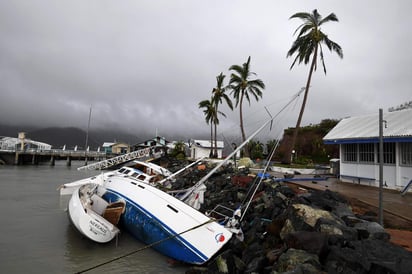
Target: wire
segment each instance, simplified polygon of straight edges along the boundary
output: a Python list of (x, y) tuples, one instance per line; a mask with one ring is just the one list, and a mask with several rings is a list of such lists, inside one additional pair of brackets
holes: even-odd
[(207, 224), (213, 222), (217, 221), (218, 222), (222, 220), (209, 219), (209, 220), (205, 222), (193, 227), (186, 230), (182, 232), (171, 235), (170, 236), (160, 240), (147, 245), (143, 247), (118, 257), (112, 259), (83, 270), (75, 273), (84, 273), (89, 271), (100, 267), (129, 256), (142, 251), (146, 249), (154, 246), (163, 242), (174, 238), (188, 232), (198, 228)]

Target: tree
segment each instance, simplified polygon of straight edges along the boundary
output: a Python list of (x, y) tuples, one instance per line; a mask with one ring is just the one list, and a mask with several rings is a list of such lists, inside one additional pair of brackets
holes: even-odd
[[(211, 99), (214, 105), (214, 108), (216, 112), (216, 115), (220, 114), (226, 117), (224, 113), (219, 111), (218, 108), (219, 104), (222, 104), (223, 100), (224, 100), (231, 110), (233, 110), (233, 105), (231, 100), (227, 94), (226, 93), (226, 92), (228, 88), (223, 85), (224, 79), (226, 76), (222, 73), (220, 73), (216, 78), (217, 83), (215, 88), (213, 88), (212, 93), (212, 99)], [(214, 156), (216, 159), (217, 155), (217, 125), (219, 124), (219, 120), (217, 116), (214, 124), (215, 124), (214, 136), (215, 144), (214, 142), (215, 147)]]
[(251, 139), (248, 145), (249, 153), (249, 154), (252, 159), (262, 159), (263, 157), (263, 153), (264, 147), (262, 143), (260, 141), (256, 140), (256, 141), (252, 139), (252, 141)]
[(334, 13), (329, 14), (326, 18), (322, 18), (315, 8), (312, 13), (299, 12), (291, 16), (289, 19), (296, 18), (303, 20), (303, 23), (295, 30), (294, 35), (299, 31), (297, 38), (293, 43), (287, 54), (287, 57), (294, 55), (296, 52), (296, 56), (290, 68), (291, 70), (296, 62), (300, 63), (308, 64), (310, 60), (312, 60), (308, 76), (303, 100), (299, 115), (293, 135), (292, 142), (285, 160), (289, 162), (291, 158), (290, 156), (295, 145), (298, 132), (301, 122), (306, 104), (310, 85), (313, 72), (316, 71), (318, 59), (318, 53), (326, 76), (326, 67), (324, 62), (324, 58), (322, 44), (326, 45), (330, 51), (337, 53), (340, 58), (343, 58), (343, 52), (340, 45), (329, 39), (327, 35), (321, 31), (320, 26), (329, 21), (338, 21), (338, 19)]
[(175, 143), (175, 145), (173, 149), (172, 148), (171, 156), (176, 157), (178, 159), (184, 159), (186, 155), (185, 154), (185, 150), (186, 146), (183, 141), (178, 141), (180, 142)]
[[(215, 130), (214, 131), (214, 143), (215, 149), (213, 154), (212, 157), (216, 158), (218, 157), (217, 148), (217, 125), (220, 123), (219, 118), (219, 114), (225, 117), (227, 116), (222, 112), (217, 110), (215, 105), (214, 107), (214, 115), (212, 121), (214, 125)], [(213, 147), (213, 144), (212, 145)], [(212, 149), (213, 151), (213, 148)]]
[[(245, 97), (248, 102), (250, 106), (250, 97), (252, 96), (258, 101), (260, 96), (262, 98), (262, 90), (266, 87), (262, 80), (258, 79), (249, 79), (256, 74), (250, 71), (250, 55), (248, 59), (242, 66), (238, 65), (232, 65), (229, 70), (233, 71), (229, 84), (230, 88), (232, 89), (232, 93), (236, 101), (236, 107), (239, 106), (240, 122), (240, 126), (242, 137), (243, 143), (246, 139), (243, 121), (243, 101)], [(248, 153), (248, 150), (246, 146), (245, 152)], [(249, 156), (248, 154), (245, 156)]]
[[(273, 139), (272, 140), (268, 140), (266, 144), (266, 147), (268, 155), (270, 156), (274, 149), (276, 149), (279, 143), (279, 140)], [(270, 161), (273, 159), (271, 158), (268, 160)]]
[(215, 114), (214, 104), (213, 104), (212, 100), (204, 100), (200, 102), (199, 103), (199, 108), (204, 108), (203, 113), (204, 111), (206, 123), (211, 125), (211, 133), (210, 137), (211, 149), (209, 156), (210, 157), (214, 156), (213, 155), (213, 150), (212, 146), (213, 142), (213, 126)]

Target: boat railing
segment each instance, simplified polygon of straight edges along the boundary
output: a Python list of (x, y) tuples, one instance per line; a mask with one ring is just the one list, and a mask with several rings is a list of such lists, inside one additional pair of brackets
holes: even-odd
[(221, 204), (217, 204), (211, 211), (208, 211), (204, 214), (212, 218), (219, 219), (225, 218), (224, 219), (225, 221), (228, 220), (233, 217), (235, 210), (225, 206)]
[(160, 152), (154, 152), (155, 146), (151, 146), (153, 147), (150, 147), (138, 150), (125, 154), (121, 155), (105, 160), (94, 163), (80, 167), (79, 166), (78, 170), (95, 170), (104, 169), (124, 163), (135, 159), (139, 159), (147, 157), (148, 158), (152, 157), (153, 158), (160, 158), (163, 154)]

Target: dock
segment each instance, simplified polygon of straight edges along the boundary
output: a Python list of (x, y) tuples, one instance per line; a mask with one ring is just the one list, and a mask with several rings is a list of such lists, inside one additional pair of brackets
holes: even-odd
[(100, 161), (111, 157), (114, 155), (109, 155), (105, 152), (93, 151), (69, 150), (64, 150), (58, 149), (52, 150), (31, 149), (27, 150), (0, 150), (0, 162), (7, 165), (36, 165), (42, 163), (49, 163), (50, 165), (54, 165), (56, 160), (66, 160), (68, 166), (71, 166), (71, 161), (76, 160), (85, 161), (86, 163), (89, 161)]
[[(66, 160), (66, 165), (71, 167), (71, 161), (76, 160), (84, 161), (85, 165), (77, 169), (80, 170), (96, 170), (105, 169), (130, 161), (135, 159), (146, 160), (152, 160), (163, 156), (163, 151), (155, 152), (155, 146), (153, 146), (119, 155), (111, 153), (96, 151), (66, 150), (58, 150), (60, 149), (52, 150), (33, 149), (25, 150), (0, 150), (0, 163), (12, 165), (26, 165), (30, 164), (35, 165), (48, 162), (51, 166), (55, 165), (55, 160)], [(88, 165), (88, 161), (94, 162)]]

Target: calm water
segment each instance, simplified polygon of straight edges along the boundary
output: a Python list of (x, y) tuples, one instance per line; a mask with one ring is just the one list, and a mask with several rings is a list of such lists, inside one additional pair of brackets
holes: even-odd
[[(77, 167), (84, 163), (73, 161), (71, 167), (66, 167), (66, 161), (57, 162), (54, 167), (46, 165), (32, 166), (0, 166), (0, 273), (72, 273), (79, 272), (142, 248), (144, 245), (133, 238), (125, 231), (119, 236), (117, 247), (115, 241), (107, 244), (100, 244), (94, 243), (82, 237), (70, 223), (66, 211), (68, 199), (61, 199), (57, 189), (61, 184), (97, 174), (97, 171), (78, 171)], [(94, 269), (85, 273), (134, 273), (183, 273), (187, 270), (187, 266), (172, 266), (168, 264), (168, 258), (151, 249), (145, 250)]]

